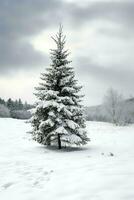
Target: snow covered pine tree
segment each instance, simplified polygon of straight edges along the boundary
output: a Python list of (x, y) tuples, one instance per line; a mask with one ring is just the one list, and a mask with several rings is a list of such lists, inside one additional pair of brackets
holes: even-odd
[(56, 145), (60, 150), (62, 146), (66, 146), (74, 144), (77, 145), (82, 145), (86, 144), (89, 139), (86, 134), (85, 127), (85, 121), (83, 117), (82, 108), (81, 104), (80, 104), (82, 96), (78, 94), (81, 88), (80, 86), (77, 86), (77, 82), (74, 78), (74, 73), (73, 68), (67, 65), (71, 62), (67, 60), (68, 52), (67, 50), (64, 50), (65, 42), (65, 37), (62, 32), (62, 28), (60, 25), (59, 31), (54, 38), (52, 37), (56, 44), (57, 48), (52, 50), (51, 51), (51, 60), (52, 62), (49, 68), (47, 68), (47, 72), (41, 74), (41, 78), (42, 82), (35, 88), (37, 92), (35, 94), (39, 100), (36, 107), (32, 117), (31, 122), (33, 129), (32, 131), (33, 139), (40, 143), (44, 145)]

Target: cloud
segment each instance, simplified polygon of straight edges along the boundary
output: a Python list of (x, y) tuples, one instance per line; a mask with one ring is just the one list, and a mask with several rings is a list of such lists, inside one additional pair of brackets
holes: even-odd
[[(67, 1), (63, 0), (0, 0), (0, 75), (3, 76), (5, 81), (1, 83), (1, 94), (3, 95), (7, 92), (7, 98), (9, 95), (9, 85), (8, 80), (11, 83), (10, 77), (6, 75), (16, 73), (16, 77), (13, 78), (14, 82), (12, 93), (14, 97), (16, 90), (22, 92), (23, 90), (23, 95), (19, 93), (27, 99), (27, 94), (25, 95), (27, 88), (27, 82), (33, 78), (32, 83), (29, 87), (28, 93), (30, 94), (33, 82), (35, 81), (35, 77), (39, 72), (38, 68), (47, 64), (48, 64), (48, 54), (43, 53), (34, 48), (30, 40), (45, 31), (56, 31), (60, 22), (64, 25), (66, 30), (68, 30), (71, 39), (71, 43), (75, 57), (73, 57), (73, 63), (77, 66), (76, 71), (81, 80), (84, 84), (87, 98), (87, 102), (92, 99), (93, 104), (98, 102), (98, 98), (101, 99), (105, 89), (110, 86), (118, 88), (124, 88), (125, 92), (129, 92), (133, 91), (134, 80), (133, 77), (134, 72), (133, 67), (133, 53), (134, 49), (133, 45), (134, 35), (134, 1), (109, 1), (97, 1), (99, 0), (87, 1), (84, 5), (84, 0), (80, 3), (76, 0)], [(22, 81), (23, 85), (18, 77), (18, 72), (20, 69), (26, 72), (21, 74), (25, 77)], [(45, 37), (41, 40), (44, 44), (49, 43)], [(19, 81), (17, 90), (15, 87)], [(28, 75), (27, 69), (31, 70)], [(7, 85), (3, 87), (6, 81)], [(82, 57), (83, 54), (86, 57)]]
[(30, 38), (35, 35), (40, 33), (43, 30), (47, 28), (45, 27), (51, 26), (51, 21), (54, 25), (54, 20), (58, 20), (58, 16), (54, 18), (52, 16), (56, 15), (57, 11), (56, 6), (59, 6), (59, 1), (49, 0), (28, 0), (30, 1), (25, 0), (21, 1), (15, 0), (1, 0), (0, 3), (0, 70), (1, 74), (11, 72), (9, 71), (14, 71), (18, 70), (22, 68), (33, 68), (46, 63), (48, 59), (47, 55), (41, 53), (33, 48), (33, 47), (30, 43)]
[[(107, 67), (96, 64), (89, 60), (89, 58), (81, 57), (77, 62), (77, 73), (86, 78), (85, 79), (86, 81), (87, 79), (90, 84), (90, 78), (93, 77), (97, 80), (97, 82), (103, 83), (106, 87), (111, 87), (119, 88), (119, 89), (123, 88), (125, 92), (127, 92), (126, 91), (131, 93), (133, 90), (134, 80), (133, 76), (134, 72), (134, 69), (127, 69), (126, 66), (122, 66), (122, 70), (119, 65), (118, 67), (117, 65), (113, 67), (111, 66)], [(78, 63), (82, 63), (82, 67), (81, 64)]]
[(25, 68), (29, 69), (40, 65), (45, 65), (43, 64), (47, 62), (47, 57), (44, 55), (34, 50), (32, 45), (28, 43), (19, 41), (20, 40), (13, 40), (8, 42), (8, 40), (6, 41), (0, 40), (0, 47), (1, 45), (0, 52), (0, 72), (2, 73), (6, 73), (11, 71), (15, 71), (21, 69), (21, 68)]
[[(134, 16), (134, 2), (112, 2), (114, 1), (106, 2), (98, 2), (96, 1), (88, 3), (86, 6), (82, 6), (74, 2), (69, 2), (58, 0), (22, 0), (24, 1), (16, 0), (1, 0), (0, 3), (0, 72), (4, 73), (8, 72), (12, 70), (18, 70), (22, 68), (35, 68), (42, 64), (46, 64), (48, 59), (48, 55), (42, 54), (38, 51), (34, 49), (30, 42), (30, 38), (37, 35), (43, 31), (48, 29), (52, 27), (57, 28), (60, 22), (68, 25), (72, 29), (79, 28), (79, 31), (86, 26), (91, 24), (89, 23), (97, 20), (105, 20), (116, 23), (120, 26), (123, 26), (128, 33), (132, 33), (134, 22), (133, 20)], [(104, 31), (105, 33), (111, 35), (112, 29), (109, 34), (109, 32), (103, 28), (102, 32)]]
[(134, 25), (134, 20), (133, 22), (134, 15), (134, 11), (133, 13), (134, 7), (134, 2), (132, 1), (126, 1), (128, 2), (122, 1), (123, 2), (119, 1), (113, 2), (114, 1), (104, 2), (106, 1), (100, 2), (95, 1), (91, 3), (90, 3), (84, 7), (76, 6), (78, 7), (72, 7), (72, 16), (75, 20), (75, 24), (77, 24), (77, 22), (80, 26), (80, 23), (87, 22), (94, 20), (103, 20), (114, 21), (115, 23), (119, 23), (120, 25), (124, 25), (130, 28), (130, 25)]

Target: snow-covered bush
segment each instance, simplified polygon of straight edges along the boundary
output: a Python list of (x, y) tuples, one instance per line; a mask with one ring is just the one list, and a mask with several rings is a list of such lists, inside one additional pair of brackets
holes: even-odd
[(9, 110), (5, 105), (1, 104), (0, 105), (0, 117), (10, 117), (10, 111)]
[(11, 116), (12, 118), (21, 119), (30, 119), (31, 115), (30, 111), (24, 110), (14, 110), (12, 111), (11, 112)]

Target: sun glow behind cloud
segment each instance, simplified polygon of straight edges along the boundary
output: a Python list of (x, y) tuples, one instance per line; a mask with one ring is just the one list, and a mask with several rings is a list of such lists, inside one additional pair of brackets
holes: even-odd
[[(28, 101), (32, 103), (34, 103), (35, 99), (34, 95), (32, 93), (34, 92), (34, 88), (37, 84), (39, 79), (39, 74), (31, 73), (25, 74), (27, 73), (19, 73), (18, 72), (17, 77), (12, 76), (7, 78), (1, 78), (0, 81), (0, 89), (2, 98), (8, 99), (10, 97), (15, 100), (16, 99), (20, 98), (24, 101)], [(3, 85), (5, 89), (7, 90), (3, 89)]]

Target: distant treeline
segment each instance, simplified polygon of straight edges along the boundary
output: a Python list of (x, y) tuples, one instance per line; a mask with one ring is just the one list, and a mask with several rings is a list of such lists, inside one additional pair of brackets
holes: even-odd
[(31, 115), (29, 110), (33, 108), (33, 105), (27, 103), (26, 101), (24, 104), (20, 98), (15, 100), (12, 100), (10, 97), (6, 102), (4, 99), (0, 98), (0, 117), (10, 117), (20, 119), (26, 119), (30, 118)]
[(12, 100), (10, 97), (6, 102), (4, 99), (0, 98), (0, 104), (7, 106), (9, 110), (27, 110), (33, 108), (33, 106), (32, 105), (27, 103), (26, 101), (24, 104), (20, 98), (17, 100)]

